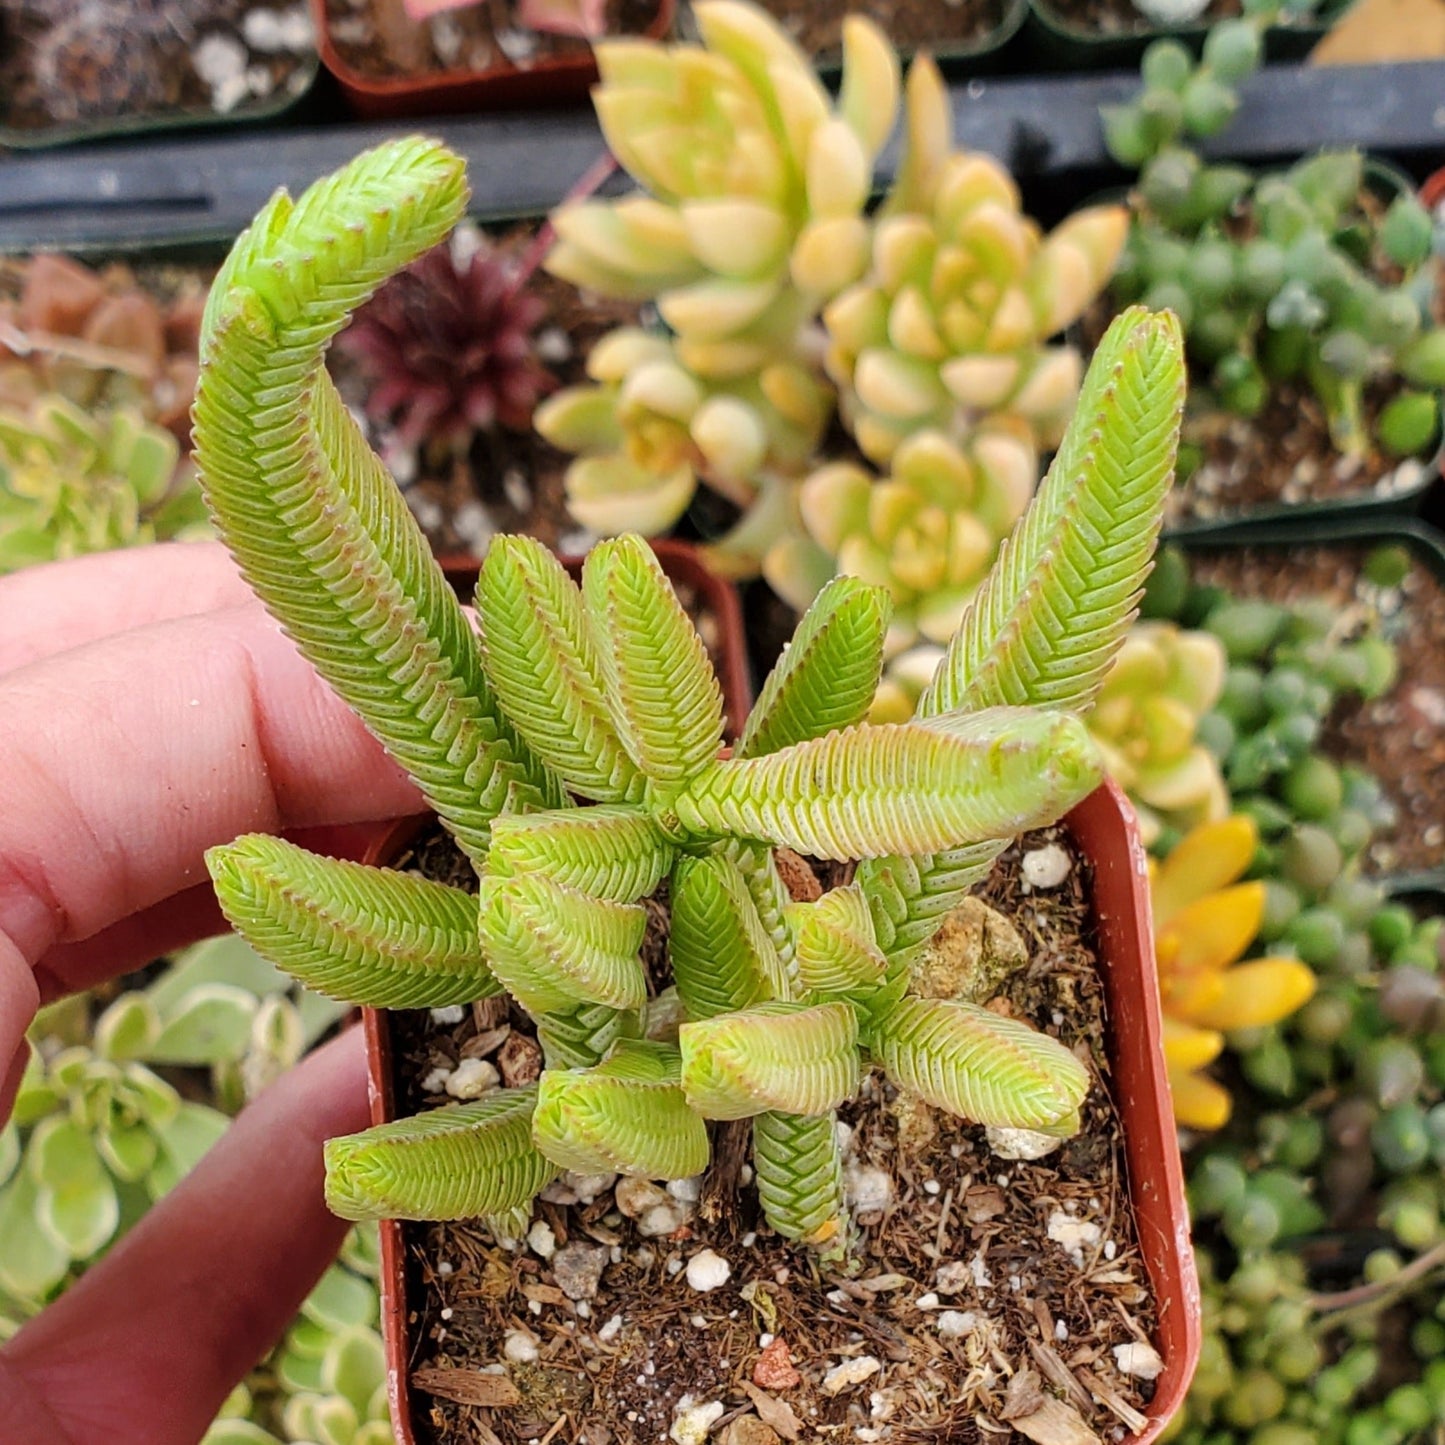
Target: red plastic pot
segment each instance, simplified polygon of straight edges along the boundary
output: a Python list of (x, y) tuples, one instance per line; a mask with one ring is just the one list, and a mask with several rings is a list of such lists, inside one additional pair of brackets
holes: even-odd
[(1419, 189), (1419, 198), (1422, 204), (1427, 210), (1432, 212), (1445, 201), (1445, 168), (1441, 168), (1429, 176)]
[[(1141, 1250), (1159, 1315), (1154, 1343), (1164, 1363), (1143, 1430), (1127, 1438), (1130, 1445), (1155, 1442), (1182, 1406), (1198, 1360), (1201, 1342), (1200, 1292), (1192, 1248), (1181, 1163), (1163, 1057), (1161, 1012), (1154, 954), (1146, 856), (1133, 810), (1116, 784), (1107, 781), (1066, 817), (1065, 825), (1093, 865), (1093, 906), (1110, 1019), (1108, 1046), (1115, 1103), (1122, 1121), (1130, 1191)], [(387, 1220), (380, 1225), (380, 1277), (389, 1398), (398, 1445), (416, 1445), (409, 1376), (415, 1360), (401, 1223)], [(371, 1120), (380, 1124), (395, 1117), (390, 1024), (387, 1012), (365, 1009)], [(429, 820), (402, 820), (370, 858), (373, 863), (397, 855)]]
[[(365, 76), (340, 55), (332, 38), (326, 0), (310, 0), (321, 64), (336, 80), (349, 108), (360, 118), (383, 119), (438, 114), (551, 107), (581, 102), (598, 75), (591, 51), (546, 58), (524, 69), (505, 62), (485, 71), (455, 69), (386, 77)], [(646, 38), (658, 39), (670, 31), (676, 0), (658, 0), (656, 17), (643, 33)]]

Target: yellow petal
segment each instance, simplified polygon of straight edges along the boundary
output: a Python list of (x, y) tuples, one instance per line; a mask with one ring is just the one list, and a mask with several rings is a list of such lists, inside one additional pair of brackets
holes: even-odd
[(1227, 1123), (1232, 1111), (1232, 1101), (1227, 1091), (1213, 1081), (1198, 1073), (1170, 1069), (1169, 1077), (1176, 1123), (1184, 1127), (1201, 1130), (1217, 1130)]
[(1199, 1069), (1214, 1061), (1224, 1049), (1224, 1035), (1216, 1030), (1198, 1028), (1166, 1014), (1163, 1020), (1163, 1041), (1165, 1057), (1170, 1067), (1185, 1070)]
[(1153, 882), (1153, 906), (1156, 929), (1171, 922), (1174, 914), (1187, 905), (1230, 884), (1242, 874), (1254, 856), (1258, 839), (1256, 826), (1250, 818), (1241, 814), (1203, 825), (1189, 832), (1158, 869)]
[(1223, 973), (1223, 993), (1213, 1006), (1193, 1011), (1190, 1016), (1199, 1025), (1224, 1031), (1265, 1026), (1277, 1022), (1291, 1014), (1313, 995), (1317, 984), (1313, 971), (1298, 959), (1266, 958), (1241, 964)]
[(1156, 931), (1161, 944), (1175, 950), (1176, 967), (1182, 974), (1201, 969), (1222, 970), (1239, 958), (1255, 937), (1263, 913), (1265, 890), (1261, 882), (1250, 882), (1214, 892), (1178, 911), (1166, 926)]

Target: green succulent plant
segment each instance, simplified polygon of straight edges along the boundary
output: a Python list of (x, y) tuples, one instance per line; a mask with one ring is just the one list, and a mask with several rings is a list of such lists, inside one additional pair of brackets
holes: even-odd
[[(208, 302), (194, 434), (204, 487), (219, 528), (255, 590), (318, 669), (408, 771), (478, 873), (479, 892), (321, 857), (257, 834), (213, 850), (208, 859), (225, 912), (258, 951), (313, 988), (379, 1007), (454, 1004), (506, 990), (535, 1021), (547, 1065), (538, 1083), (389, 1123), (327, 1145), (328, 1200), (343, 1216), (486, 1217), (509, 1229), (559, 1169), (587, 1167), (666, 1178), (694, 1175), (708, 1164), (707, 1119), (750, 1119), (762, 1211), (781, 1234), (832, 1246), (847, 1238), (833, 1111), (855, 1092), (865, 1059), (936, 1105), (982, 1122), (1066, 1133), (1075, 1128), (1088, 1076), (1056, 1041), (968, 1002), (910, 995), (910, 965), (945, 913), (1020, 829), (1057, 817), (1097, 783), (1097, 753), (1081, 720), (1122, 637), (1148, 567), (1177, 437), (1183, 373), (1173, 321), (1131, 310), (1105, 341), (1046, 484), (952, 642), (915, 723), (868, 726), (889, 615), (884, 591), (842, 578), (819, 594), (728, 757), (722, 758), (722, 699), (701, 642), (645, 544), (630, 535), (600, 544), (586, 559), (580, 587), (533, 541), (498, 538), (481, 570), (474, 632), (322, 369), (324, 346), (366, 294), (454, 225), (466, 202), (461, 163), (437, 144), (410, 139), (377, 148), (293, 200), (279, 192), (232, 250)], [(674, 1037), (648, 1037), (649, 983), (639, 959), (647, 898), (667, 879), (671, 910), (669, 963), (684, 1015)], [(771, 854), (775, 847), (860, 863), (855, 881), (807, 904), (789, 901)]]
[[(1102, 112), (1107, 143), (1120, 164), (1139, 167), (1136, 218), (1112, 290), (1119, 299), (1174, 309), (1185, 325), (1189, 358), (1210, 400), (1228, 412), (1257, 416), (1280, 383), (1302, 383), (1314, 393), (1328, 418), (1333, 444), (1344, 455), (1361, 455), (1378, 449), (1401, 458), (1426, 452), (1440, 435), (1441, 392), (1445, 389), (1445, 331), (1435, 323), (1438, 276), (1431, 218), (1408, 189), (1380, 202), (1360, 200), (1373, 183), (1363, 158), (1354, 151), (1320, 151), (1280, 173), (1257, 177), (1243, 167), (1205, 163), (1190, 142), (1223, 131), (1238, 109), (1237, 83), (1259, 65), (1262, 31), (1270, 13), (1217, 24), (1197, 65), (1178, 41), (1158, 40), (1144, 53), (1143, 88), (1137, 100)], [(1366, 404), (1369, 386), (1389, 381), (1393, 391), (1375, 416)]]
[[(906, 152), (894, 188), (876, 217), (863, 216), (876, 154), (898, 110), (899, 62), (880, 31), (860, 15), (845, 21), (844, 86), (834, 112), (801, 53), (767, 14), (738, 0), (709, 0), (697, 8), (705, 46), (603, 45), (597, 110), (616, 155), (651, 195), (565, 206), (554, 217), (561, 240), (547, 264), (559, 274), (609, 294), (656, 300), (668, 336), (627, 328), (599, 342), (588, 364), (592, 384), (562, 391), (538, 408), (536, 426), (555, 445), (579, 455), (567, 472), (568, 499), (578, 519), (601, 533), (662, 531), (681, 515), (702, 480), (743, 514), (709, 552), (715, 565), (738, 576), (762, 573), (800, 611), (839, 570), (890, 587), (896, 606), (893, 646), (915, 636), (922, 615), (943, 639), (1038, 481), (1040, 448), (1053, 445), (1077, 393), (1082, 364), (1074, 347), (1047, 344), (1096, 297), (1114, 267), (1127, 225), (1123, 207), (1100, 206), (1071, 218), (1046, 239), (1022, 213), (1014, 181), (991, 159), (954, 150), (947, 90), (930, 60), (915, 60), (907, 77)], [(894, 469), (883, 479), (854, 464), (815, 468), (836, 409), (868, 461)]]
[(161, 539), (208, 534), (203, 506), (189, 466), (180, 462), (180, 447), (173, 434), (127, 409), (91, 415), (61, 396), (42, 397), (26, 414), (0, 409), (0, 575), (30, 564)]

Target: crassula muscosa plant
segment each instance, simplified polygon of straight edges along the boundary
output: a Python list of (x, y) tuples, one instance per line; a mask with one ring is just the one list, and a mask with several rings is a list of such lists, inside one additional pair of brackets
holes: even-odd
[[(592, 551), (578, 587), (539, 545), (499, 538), (483, 566), (474, 631), (322, 369), (324, 346), (371, 289), (447, 232), (465, 207), (462, 163), (436, 143), (407, 139), (366, 154), (295, 201), (280, 192), (233, 249), (208, 303), (195, 434), (205, 487), (219, 527), (253, 586), (321, 673), (411, 774), (479, 875), (479, 895), (417, 877), (318, 857), (254, 834), (212, 851), (209, 862), (225, 912), (257, 949), (312, 986), (376, 1007), (445, 1005), (507, 990), (534, 1020), (547, 1064), (539, 1082), (381, 1126), (328, 1144), (328, 1198), (344, 1216), (487, 1217), (509, 1228), (559, 1169), (603, 1169), (660, 1178), (694, 1175), (708, 1164), (707, 1120), (752, 1118), (756, 1179), (765, 1217), (783, 1235), (831, 1246), (847, 1238), (833, 1110), (854, 1093), (866, 1062), (933, 1104), (987, 1124), (1067, 1133), (1076, 1129), (1087, 1075), (1056, 1041), (968, 1001), (913, 993), (910, 968), (944, 916), (1019, 830), (1057, 818), (1098, 782), (1100, 760), (1081, 719), (1122, 639), (1148, 568), (1176, 443), (1183, 374), (1174, 322), (1131, 310), (1104, 341), (1052, 473), (953, 641), (912, 723), (867, 725), (889, 617), (884, 591), (838, 578), (806, 614), (729, 757), (721, 758), (722, 702), (700, 641), (644, 543), (622, 536)], [(646, 898), (668, 880), (671, 970), (681, 1008), (654, 1002), (639, 956)], [(788, 900), (771, 850), (782, 845), (822, 859), (860, 860), (853, 881), (805, 904)]]

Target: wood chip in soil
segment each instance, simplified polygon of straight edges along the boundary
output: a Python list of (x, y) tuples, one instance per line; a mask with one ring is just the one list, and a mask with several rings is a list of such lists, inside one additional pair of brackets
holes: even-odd
[[(447, 10), (420, 24), (406, 15), (402, 0), (327, 0), (326, 13), (330, 40), (347, 67), (370, 79), (436, 75), (445, 72), (465, 72), (481, 75), (494, 70), (508, 72), (568, 60), (586, 62), (591, 55), (588, 41), (532, 30), (516, 24), (512, 4), (504, 0)], [(604, 34), (638, 36), (654, 25), (658, 14), (657, 0), (607, 0)]]
[[(875, 1073), (846, 1110), (849, 1182), (858, 1191), (886, 1178), (892, 1199), (879, 1211), (858, 1214), (858, 1268), (850, 1276), (821, 1273), (815, 1257), (761, 1227), (752, 1188), (715, 1190), (712, 1176), (654, 1191), (660, 1235), (641, 1234), (634, 1197), (623, 1215), (612, 1178), (558, 1181), (537, 1204), (527, 1247), (505, 1248), (473, 1222), (405, 1225), (416, 1438), (427, 1445), (568, 1445), (664, 1445), (682, 1405), (720, 1403), (711, 1438), (732, 1441), (875, 1439), (910, 1445), (1008, 1445), (1069, 1428), (1055, 1440), (1111, 1440), (1140, 1421), (1153, 1386), (1118, 1372), (1114, 1347), (1149, 1340), (1154, 1320), (1127, 1199), (1119, 1121), (1108, 1095), (1103, 988), (1092, 949), (1087, 868), (1060, 830), (1043, 830), (1007, 851), (978, 895), (1011, 920), (1027, 944), (1031, 962), (1011, 977), (993, 1006), (1028, 1018), (1076, 1052), (1093, 1075), (1082, 1134), (1039, 1162), (1002, 1161), (988, 1151), (982, 1130), (903, 1097)], [(392, 1014), (400, 1111), (442, 1105), (444, 1076), (463, 1057), (500, 1056), (506, 1040), (529, 1030), (525, 1016), (492, 999), (449, 1024), (425, 1010)], [(1056, 840), (1071, 850), (1073, 868), (1057, 890), (1030, 894), (1019, 876), (1022, 852)], [(457, 883), (470, 871), (440, 835), (399, 863)], [(686, 1264), (705, 1248), (727, 1259), (732, 1271), (722, 1286), (701, 1294), (687, 1283)], [(465, 1403), (477, 1371), (513, 1385), (521, 1402), (504, 1408)], [(744, 1162), (721, 1129), (714, 1156)], [(465, 1374), (451, 1389), (442, 1371)]]
[(1221, 585), (1237, 596), (1287, 603), (1322, 596), (1339, 608), (1338, 633), (1344, 639), (1374, 624), (1397, 649), (1400, 679), (1389, 693), (1375, 701), (1343, 698), (1323, 728), (1321, 747), (1330, 758), (1363, 766), (1380, 781), (1396, 808), (1396, 824), (1373, 839), (1363, 856), (1366, 871), (1375, 875), (1424, 870), (1445, 865), (1445, 586), (1417, 559), (1399, 588), (1378, 588), (1361, 575), (1370, 548), (1363, 545), (1290, 547), (1282, 558), (1280, 549), (1250, 548), (1196, 554), (1190, 563), (1196, 581)]
[(0, 0), (0, 125), (31, 131), (177, 114), (241, 114), (267, 108), (305, 88), (313, 69), (314, 43), (306, 0), (261, 4), (238, 0), (191, 0), (182, 6), (163, 0), (132, 0), (125, 5), (84, 0)]

